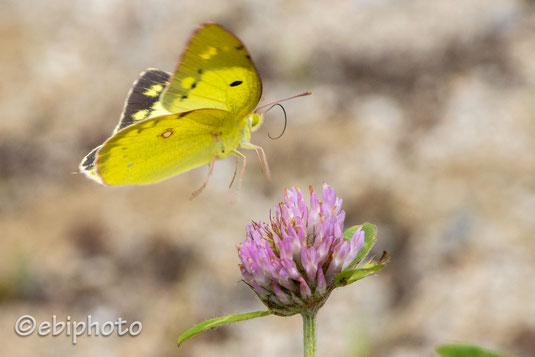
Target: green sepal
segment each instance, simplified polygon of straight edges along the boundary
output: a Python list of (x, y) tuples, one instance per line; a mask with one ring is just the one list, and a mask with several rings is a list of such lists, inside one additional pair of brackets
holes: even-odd
[(447, 345), (441, 345), (436, 348), (437, 354), (441, 357), (511, 357), (513, 356), (490, 351), (477, 346), (466, 344), (451, 344)]
[(258, 311), (246, 313), (229, 315), (213, 318), (202, 322), (190, 328), (184, 332), (178, 337), (177, 342), (178, 347), (186, 340), (206, 330), (213, 328), (231, 323), (247, 320), (272, 314), (272, 311)]
[(348, 267), (350, 269), (356, 267), (368, 254), (375, 243), (376, 229), (375, 225), (368, 223), (364, 223), (361, 225), (353, 226), (344, 231), (343, 235), (345, 239), (349, 241), (353, 237), (354, 232), (360, 228), (364, 231), (364, 243), (357, 255), (353, 261)]
[(389, 254), (387, 252), (383, 252), (383, 254), (379, 260), (379, 261), (372, 259), (362, 265), (358, 268), (352, 269), (347, 269), (341, 272), (336, 276), (335, 281), (336, 286), (340, 287), (348, 285), (356, 281), (364, 278), (375, 273), (377, 271), (381, 269), (389, 262), (390, 258)]

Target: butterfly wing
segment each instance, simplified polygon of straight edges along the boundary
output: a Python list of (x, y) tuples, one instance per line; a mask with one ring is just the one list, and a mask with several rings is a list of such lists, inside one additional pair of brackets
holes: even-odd
[(171, 74), (157, 69), (150, 68), (141, 74), (138, 80), (134, 84), (127, 97), (119, 123), (115, 129), (114, 133), (128, 126), (140, 121), (148, 118), (171, 113), (163, 110), (160, 99), (163, 91), (168, 84)]
[(223, 134), (221, 128), (228, 128), (228, 118), (233, 115), (226, 111), (214, 109), (203, 109), (177, 114), (167, 115), (148, 119), (129, 126), (121, 130), (109, 139), (92, 155), (93, 159), (91, 165), (95, 168), (96, 178), (88, 174), (89, 177), (101, 183), (112, 185), (147, 184), (158, 182), (172, 176), (209, 163), (215, 155), (221, 155), (227, 148), (216, 137)]
[(102, 183), (102, 181), (96, 170), (95, 161), (96, 161), (96, 157), (98, 150), (103, 146), (101, 145), (94, 149), (88, 154), (84, 157), (79, 166), (80, 172), (85, 174), (89, 178), (97, 182)]
[[(114, 134), (126, 127), (148, 118), (167, 114), (171, 114), (163, 109), (160, 99), (164, 88), (168, 85), (171, 74), (157, 69), (150, 68), (141, 74), (139, 78), (134, 84), (127, 97), (119, 123), (114, 130)], [(95, 156), (102, 145), (94, 149), (84, 157), (78, 169), (93, 180), (100, 181), (98, 174), (95, 167)]]
[(226, 110), (235, 114), (235, 120), (241, 119), (253, 111), (260, 99), (262, 88), (261, 82), (253, 63), (245, 47), (237, 37), (217, 24), (210, 23), (204, 25), (194, 33), (167, 87), (162, 94), (162, 106), (170, 112), (175, 113), (202, 108), (214, 108)]

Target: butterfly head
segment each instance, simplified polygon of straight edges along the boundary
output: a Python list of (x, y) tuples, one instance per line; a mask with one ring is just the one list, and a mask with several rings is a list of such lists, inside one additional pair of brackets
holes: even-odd
[(249, 114), (247, 118), (249, 127), (251, 132), (255, 132), (261, 125), (263, 121), (263, 113), (260, 113), (254, 112), (250, 114)]

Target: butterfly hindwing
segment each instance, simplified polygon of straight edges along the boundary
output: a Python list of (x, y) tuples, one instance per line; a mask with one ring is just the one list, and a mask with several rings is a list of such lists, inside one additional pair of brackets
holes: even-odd
[(105, 142), (96, 154), (96, 161), (97, 173), (104, 183), (111, 185), (142, 184), (154, 183), (177, 174), (209, 163), (215, 155), (219, 157), (225, 156), (225, 150), (230, 151), (227, 147), (237, 147), (238, 143), (224, 141), (229, 137), (228, 132), (233, 129), (226, 124), (231, 113), (225, 111), (213, 109), (202, 109), (183, 113), (161, 116), (144, 120), (129, 126), (121, 130)]
[(160, 101), (161, 96), (170, 79), (170, 73), (156, 69), (148, 69), (140, 75), (139, 79), (134, 84), (127, 98), (119, 123), (115, 129), (114, 133), (128, 126), (145, 119), (159, 115), (168, 114), (168, 112), (163, 110)]
[(208, 23), (202, 26), (198, 31), (194, 33), (170, 81), (162, 96), (162, 104), (165, 109), (173, 113), (202, 108), (213, 108), (226, 110), (235, 114), (237, 121), (254, 110), (260, 98), (262, 90), (261, 82), (249, 54), (240, 40), (234, 35), (217, 24)]

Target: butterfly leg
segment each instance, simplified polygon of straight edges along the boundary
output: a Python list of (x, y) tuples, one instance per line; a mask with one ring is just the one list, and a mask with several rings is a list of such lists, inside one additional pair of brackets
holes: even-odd
[[(237, 150), (234, 150), (231, 152), (239, 158), (237, 159), (241, 158), (243, 159), (239, 177), (238, 180), (238, 187), (241, 187), (242, 180), (244, 173), (246, 165), (247, 160), (246, 156)], [(236, 166), (236, 170), (234, 174), (233, 178), (229, 186), (229, 188), (231, 187), (234, 181), (236, 175), (237, 169), (237, 163)]]
[(268, 180), (271, 180), (271, 177), (270, 170), (266, 156), (264, 151), (262, 147), (258, 146), (255, 149), (258, 155), (259, 150), (261, 152), (263, 160), (261, 160), (263, 163), (265, 167), (265, 171), (264, 172)]
[(260, 169), (263, 174), (265, 174), (265, 171), (262, 158), (260, 154), (259, 150), (255, 150), (256, 153), (258, 158), (259, 166)]
[(216, 159), (216, 155), (214, 154), (211, 161), (209, 165), (209, 171), (206, 179), (200, 188), (199, 188), (192, 193), (190, 197), (190, 200), (192, 200), (198, 196), (204, 189), (206, 187), (210, 177), (212, 175), (214, 167), (214, 164)]
[(271, 178), (270, 170), (265, 153), (262, 147), (246, 142), (248, 143), (241, 143), (240, 147), (244, 148), (245, 149), (251, 149), (256, 151), (258, 157), (261, 164), (263, 168), (263, 172), (266, 176), (269, 181)]
[(236, 157), (236, 163), (235, 168), (232, 179), (229, 185), (229, 189), (231, 188), (235, 179), (237, 174), (238, 168), (239, 157), (237, 155)]

